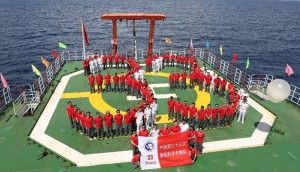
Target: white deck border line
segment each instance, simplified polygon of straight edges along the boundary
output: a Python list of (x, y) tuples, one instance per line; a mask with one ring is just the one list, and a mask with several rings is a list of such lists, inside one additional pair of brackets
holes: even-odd
[(170, 83), (165, 83), (161, 84), (149, 84), (150, 89), (151, 89), (153, 94), (155, 98), (160, 99), (162, 99), (171, 98), (169, 97), (173, 96), (173, 98), (177, 98), (177, 95), (175, 93), (163, 94), (156, 94), (155, 90), (153, 89), (156, 88), (161, 88), (170, 87), (169, 84)]
[[(46, 134), (45, 132), (55, 110), (66, 86), (70, 78), (79, 74), (83, 73), (83, 70), (64, 76), (56, 88), (40, 117), (29, 137), (33, 139), (43, 145), (60, 155), (73, 162), (79, 167), (99, 165), (120, 163), (127, 162), (131, 162), (132, 154), (132, 150), (124, 151), (103, 153), (87, 154), (83, 154)], [(273, 114), (253, 100), (249, 97), (249, 104), (255, 109), (263, 115), (258, 125), (254, 131), (251, 137), (219, 141), (205, 142), (204, 145), (204, 153), (246, 148), (252, 147), (263, 146), (265, 141), (272, 126), (276, 118)]]
[[(163, 84), (149, 84), (148, 87), (150, 87), (155, 98), (159, 99), (163, 99), (170, 98), (172, 95), (175, 98), (177, 98), (177, 95), (175, 93), (163, 94), (156, 94), (155, 90), (154, 89), (154, 88), (158, 88), (169, 87), (169, 83), (165, 83)], [(135, 96), (126, 96), (127, 101), (131, 101), (142, 100), (142, 98), (137, 99)]]

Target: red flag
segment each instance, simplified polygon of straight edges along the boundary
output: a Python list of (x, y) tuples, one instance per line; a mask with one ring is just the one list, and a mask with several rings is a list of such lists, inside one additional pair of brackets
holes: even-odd
[(165, 167), (179, 166), (193, 163), (190, 157), (189, 144), (188, 142), (189, 134), (188, 132), (183, 132), (181, 133), (157, 137), (138, 137), (138, 147), (141, 152), (140, 163), (142, 170), (148, 169), (167, 168)]
[(53, 58), (57, 58), (58, 56), (56, 52), (54, 51), (56, 50), (52, 50), (52, 54)]
[(83, 21), (82, 22), (82, 32), (85, 43), (87, 46), (89, 45), (88, 36), (87, 37), (86, 29), (85, 29)]
[(233, 57), (232, 61), (234, 64), (237, 60), (237, 56), (235, 51)]
[(7, 88), (8, 86), (8, 84), (6, 80), (2, 74), (3, 73), (0, 73), (2, 82), (4, 88)]
[(287, 64), (285, 71), (288, 75), (289, 76), (293, 74), (294, 72), (292, 68)]

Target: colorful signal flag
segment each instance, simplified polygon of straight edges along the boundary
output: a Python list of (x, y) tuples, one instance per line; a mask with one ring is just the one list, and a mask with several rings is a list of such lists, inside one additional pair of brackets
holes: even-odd
[(82, 20), (82, 33), (85, 44), (86, 45), (88, 46), (89, 44), (87, 33), (84, 25), (84, 23)]
[(206, 48), (210, 48), (210, 45), (208, 39), (206, 42)]
[(248, 69), (250, 65), (250, 62), (249, 57), (246, 62), (246, 69)]
[(3, 73), (0, 73), (1, 77), (1, 80), (4, 88), (7, 88), (8, 86), (8, 84), (5, 78), (2, 74)]
[(220, 49), (220, 54), (222, 57), (223, 53), (223, 49), (221, 44)]
[(56, 52), (54, 51), (56, 50), (52, 50), (52, 56), (53, 58), (57, 58), (58, 56)]
[(32, 64), (32, 68), (33, 72), (37, 73), (36, 74), (36, 75), (41, 76), (41, 72)]
[(287, 64), (286, 67), (285, 71), (288, 75), (289, 76), (293, 74), (294, 72), (292, 68)]
[(60, 47), (58, 48), (67, 49), (67, 47), (64, 43), (60, 42), (59, 42), (58, 46)]
[(172, 43), (171, 39), (167, 38), (166, 38), (165, 42), (168, 44), (172, 44)]
[(48, 68), (50, 64), (47, 60), (42, 57), (41, 56), (41, 60), (43, 64), (44, 64), (46, 68)]
[(233, 57), (232, 61), (234, 64), (237, 60), (237, 55), (235, 51)]

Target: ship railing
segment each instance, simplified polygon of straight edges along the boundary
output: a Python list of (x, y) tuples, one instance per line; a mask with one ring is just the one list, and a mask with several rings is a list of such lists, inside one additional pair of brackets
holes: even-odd
[(0, 93), (0, 112), (1, 112), (7, 107), (11, 104), (12, 100), (11, 92), (10, 87), (6, 87), (8, 88), (3, 88), (1, 92)]
[(5, 98), (4, 94), (3, 96), (2, 94), (0, 97), (0, 112), (8, 106), (8, 103), (6, 103)]
[(15, 100), (14, 98), (13, 105), (14, 115), (17, 117), (22, 117), (25, 113), (26, 111), (27, 113), (28, 107), (26, 105), (26, 98), (24, 90)]
[[(198, 48), (194, 48), (192, 52), (194, 57), (200, 59), (207, 64), (216, 70), (221, 77), (226, 77), (227, 79), (232, 81), (241, 87), (245, 87), (252, 90), (257, 90), (266, 96), (266, 91), (267, 85), (276, 78), (272, 75), (266, 74), (258, 74), (250, 75), (245, 71), (238, 68), (232, 63), (226, 61), (217, 55), (210, 52), (206, 49)], [(42, 72), (42, 74), (32, 85), (32, 90), (35, 91), (35, 95), (43, 96), (43, 94), (49, 85), (52, 81), (54, 77), (61, 68), (65, 61), (81, 61), (84, 59), (83, 55), (81, 51), (64, 51), (59, 54), (59, 57), (54, 60), (46, 70)], [(8, 88), (4, 88), (0, 94), (0, 112), (11, 103), (22, 95), (25, 89), (23, 87), (19, 87), (9, 86)], [(178, 55), (190, 55), (190, 48), (185, 49), (155, 48), (153, 50), (153, 54), (161, 55), (167, 53), (174, 53)], [(291, 84), (291, 95), (286, 99), (300, 107), (300, 88)], [(147, 58), (148, 51), (143, 49), (137, 49), (138, 56), (137, 60), (141, 61)], [(85, 56), (94, 56), (95, 53), (108, 55), (112, 51), (100, 50), (95, 51), (87, 51)], [(134, 54), (133, 49), (128, 49), (130, 50), (118, 51), (118, 54), (122, 54), (126, 56), (133, 56)], [(30, 97), (30, 94), (25, 94), (24, 92), (26, 98)]]
[(61, 55), (62, 57), (62, 54), (65, 58), (65, 60), (70, 61), (82, 61), (83, 59), (83, 57), (82, 52), (76, 51), (64, 51), (66, 52), (62, 52)]
[(249, 86), (248, 88), (251, 93), (255, 95), (264, 100), (268, 100), (268, 97), (266, 92), (266, 88), (268, 84), (267, 80), (268, 76), (265, 74), (254, 74), (256, 75), (251, 75), (250, 80), (251, 81)]
[(300, 105), (300, 88), (295, 86), (295, 85), (290, 84), (291, 88), (291, 93), (289, 97), (288, 96), (288, 100), (298, 105), (299, 107)]
[(17, 117), (21, 117), (25, 114), (30, 110), (32, 115), (33, 112), (40, 102), (39, 92), (33, 90), (33, 85), (25, 84), (23, 85), (10, 85), (10, 91), (12, 103), (13, 111), (15, 116)]
[(55, 61), (51, 64), (49, 66), (45, 71), (41, 72), (41, 76), (35, 81), (33, 87), (35, 91), (37, 91), (42, 95), (45, 91), (54, 78), (54, 77), (58, 72), (61, 68), (64, 63), (65, 58), (65, 54), (63, 52), (59, 57), (55, 59)]
[[(41, 72), (41, 76), (40, 76), (36, 79), (32, 85), (24, 84), (26, 85), (9, 85), (9, 87), (2, 89), (2, 94), (0, 94), (0, 112), (4, 110), (5, 108), (11, 104), (13, 105), (15, 117), (16, 116), (22, 117), (29, 109), (31, 113), (31, 115), (40, 102), (40, 96), (42, 96), (54, 78), (54, 77), (58, 72), (61, 68), (65, 61), (65, 56), (69, 54), (65, 52), (64, 52), (59, 55), (60, 56), (53, 61), (46, 70)], [(79, 59), (75, 60), (78, 61)]]
[[(200, 59), (213, 68), (218, 71), (220, 76), (225, 77), (241, 87), (245, 87), (253, 91), (255, 91), (259, 94), (262, 99), (267, 99), (266, 92), (267, 85), (276, 77), (268, 74), (261, 75), (257, 74), (251, 75), (244, 70), (237, 67), (232, 63), (226, 61), (219, 56), (214, 54), (210, 52), (206, 49), (200, 48), (194, 48), (192, 52), (193, 56)], [(181, 55), (190, 55), (190, 48), (182, 49), (176, 49), (166, 48), (153, 48), (153, 54), (157, 54), (159, 55), (167, 53)], [(291, 85), (291, 94), (287, 99), (300, 107), (300, 88), (293, 85)], [(147, 57), (148, 50), (139, 49), (137, 50), (138, 56), (138, 60), (143, 60)], [(79, 61), (83, 59), (77, 56), (83, 53), (80, 52), (74, 53), (73, 51), (74, 56), (70, 55), (67, 61)], [(129, 49), (122, 52), (118, 50), (118, 54), (124, 54), (127, 56), (134, 56), (134, 53), (133, 49)], [(94, 52), (106, 54), (107, 55), (112, 51), (106, 51), (100, 50), (102, 51), (89, 51), (88, 53), (92, 55)]]
[[(251, 80), (251, 85), (254, 89), (255, 88), (265, 94), (267, 94), (266, 92), (268, 84), (275, 79), (279, 79), (278, 78), (272, 75), (268, 74), (253, 74), (255, 75), (251, 75), (250, 82)], [(292, 84), (290, 84), (291, 90), (291, 92), (287, 100), (299, 106), (300, 106), (300, 88)]]

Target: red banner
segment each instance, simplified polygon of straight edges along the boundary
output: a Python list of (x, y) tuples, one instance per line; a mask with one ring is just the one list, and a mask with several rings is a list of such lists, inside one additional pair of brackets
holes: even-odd
[(158, 137), (158, 155), (161, 168), (176, 166), (178, 166), (192, 163), (192, 161), (189, 154), (188, 133), (189, 132), (186, 132), (182, 133), (165, 136), (162, 136)]

